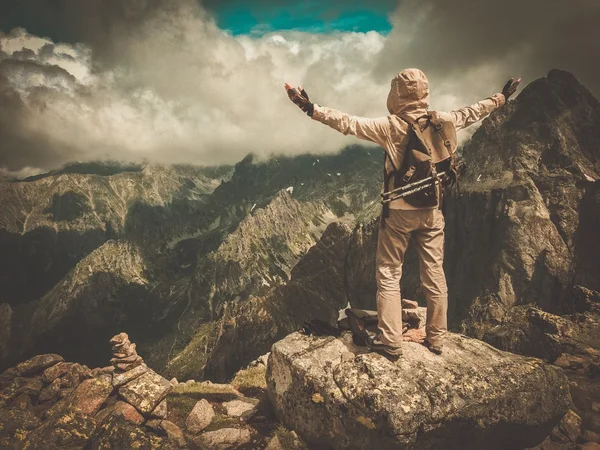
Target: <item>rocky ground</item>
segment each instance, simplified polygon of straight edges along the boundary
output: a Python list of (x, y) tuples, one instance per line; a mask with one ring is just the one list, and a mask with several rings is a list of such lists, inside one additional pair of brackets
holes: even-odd
[[(431, 353), (422, 345), (424, 308), (406, 310), (413, 327), (406, 332), (403, 358), (394, 363), (353, 343), (350, 332), (343, 332), (341, 337), (319, 337), (293, 333), (275, 345), (270, 352), (238, 372), (228, 384), (191, 381), (166, 380), (147, 366), (124, 332), (113, 337), (111, 366), (91, 369), (53, 354), (38, 355), (0, 374), (0, 449), (238, 449), (299, 450), (335, 448), (386, 448), (436, 449), (473, 448), (522, 449), (536, 443), (536, 450), (592, 450), (600, 447), (597, 430), (600, 416), (597, 365), (583, 357), (564, 354), (551, 366), (539, 359), (502, 352), (478, 340), (451, 334), (442, 357)], [(405, 301), (409, 309), (417, 306)]]
[(229, 384), (219, 384), (189, 380), (180, 384), (176, 379), (169, 381), (157, 374), (146, 365), (124, 332), (112, 338), (113, 352), (112, 366), (89, 370), (86, 366), (65, 361), (61, 356), (53, 354), (39, 355), (0, 374), (0, 449), (174, 449), (178, 448), (199, 449), (307, 449), (296, 434), (279, 425), (269, 405), (265, 392), (266, 355), (238, 373)]

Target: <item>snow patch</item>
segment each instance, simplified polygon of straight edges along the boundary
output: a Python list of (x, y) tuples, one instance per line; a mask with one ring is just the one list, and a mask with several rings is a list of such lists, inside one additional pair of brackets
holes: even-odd
[(285, 190), (291, 194), (293, 193), (294, 188), (295, 187), (291, 186), (285, 189)]

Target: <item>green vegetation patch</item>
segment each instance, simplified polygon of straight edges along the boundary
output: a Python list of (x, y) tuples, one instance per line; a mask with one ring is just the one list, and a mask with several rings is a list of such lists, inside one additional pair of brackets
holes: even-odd
[(258, 366), (238, 371), (231, 383), (236, 389), (245, 395), (252, 397), (258, 397), (265, 391), (267, 386), (266, 381), (266, 366), (262, 365), (258, 365)]

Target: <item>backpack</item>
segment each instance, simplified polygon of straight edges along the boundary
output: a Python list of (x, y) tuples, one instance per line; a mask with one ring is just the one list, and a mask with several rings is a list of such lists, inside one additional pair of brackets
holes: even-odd
[[(390, 186), (390, 182), (393, 182), (393, 190), (437, 175), (441, 173), (445, 173), (441, 180), (443, 186), (453, 185), (458, 179), (458, 169), (456, 161), (457, 135), (453, 123), (442, 119), (437, 111), (431, 111), (415, 120), (408, 117), (398, 116), (410, 126), (406, 138), (406, 150), (399, 168), (395, 167), (391, 159), (386, 152), (386, 157), (390, 160), (393, 170), (387, 173), (384, 163), (384, 186), (386, 191)], [(417, 207), (433, 207), (441, 205), (441, 191), (435, 183), (431, 183), (424, 189), (403, 197), (411, 205)], [(384, 204), (384, 218), (389, 214), (389, 202)]]

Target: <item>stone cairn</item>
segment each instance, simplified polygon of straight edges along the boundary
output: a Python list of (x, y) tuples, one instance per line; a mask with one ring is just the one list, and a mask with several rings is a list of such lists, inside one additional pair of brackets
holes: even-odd
[(131, 343), (126, 333), (121, 333), (111, 338), (110, 343), (114, 345), (112, 346), (113, 357), (110, 362), (115, 368), (115, 372), (127, 372), (143, 364), (143, 359), (136, 353), (136, 344)]
[[(116, 433), (123, 440), (115, 443), (112, 448), (131, 448), (136, 445), (145, 448), (155, 447), (169, 449), (187, 446), (182, 430), (175, 424), (167, 420), (167, 396), (172, 388), (171, 383), (148, 367), (137, 353), (135, 344), (131, 343), (126, 333), (120, 333), (111, 339), (113, 357), (109, 366), (91, 370), (85, 366), (74, 363), (65, 362), (61, 356), (53, 354), (38, 355), (0, 374), (0, 448), (58, 448), (57, 442), (67, 440), (76, 448), (83, 448), (88, 442), (100, 442)], [(13, 434), (10, 430), (23, 430)], [(21, 409), (18, 416), (13, 412)]]

